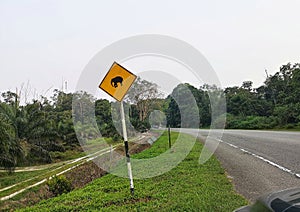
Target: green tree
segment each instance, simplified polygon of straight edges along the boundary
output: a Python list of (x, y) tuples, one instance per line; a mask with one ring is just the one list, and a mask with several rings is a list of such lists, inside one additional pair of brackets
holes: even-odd
[(0, 165), (10, 171), (13, 171), (18, 162), (23, 159), (23, 150), (21, 146), (18, 131), (18, 124), (20, 123), (20, 119), (18, 117), (19, 112), (18, 101), (18, 96), (10, 92), (8, 92), (1, 96), (5, 96), (5, 102), (0, 103), (0, 140), (1, 144), (0, 151), (1, 156), (0, 157)]
[[(150, 112), (154, 110), (154, 107), (157, 107), (157, 100), (161, 95), (161, 94), (158, 89), (158, 85), (152, 82), (147, 81), (142, 79), (138, 77), (131, 87), (124, 99), (128, 104), (131, 104), (135, 106), (131, 108), (130, 116), (131, 115), (135, 114), (134, 115), (138, 114), (138, 117), (132, 116), (130, 118), (134, 127), (138, 130), (141, 131), (145, 131), (145, 130), (150, 128), (150, 123), (149, 125), (148, 119)], [(137, 113), (134, 112), (139, 112)]]
[(95, 105), (95, 112), (97, 124), (102, 136), (108, 137), (112, 137), (116, 135), (119, 135), (114, 126), (112, 119), (112, 111), (111, 104), (108, 100), (104, 99), (99, 99), (101, 100), (96, 100)]

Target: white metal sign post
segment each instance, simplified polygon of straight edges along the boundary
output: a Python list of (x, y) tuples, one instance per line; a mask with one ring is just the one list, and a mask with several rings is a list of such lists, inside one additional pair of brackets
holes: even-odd
[(110, 69), (100, 84), (99, 87), (103, 90), (108, 94), (120, 102), (120, 108), (122, 128), (124, 141), (126, 159), (128, 172), (128, 176), (130, 181), (130, 189), (132, 196), (134, 193), (134, 189), (133, 178), (130, 159), (128, 144), (128, 140), (127, 133), (125, 117), (123, 102), (123, 99), (130, 87), (136, 79), (136, 75), (135, 75), (119, 64), (115, 62), (114, 62)]
[(121, 116), (122, 126), (124, 142), (126, 158), (128, 173), (129, 178), (130, 182), (130, 189), (132, 196), (134, 193), (134, 187), (132, 171), (130, 159), (128, 144), (127, 132), (126, 125), (124, 110), (123, 101), (120, 102), (121, 107), (120, 108)]

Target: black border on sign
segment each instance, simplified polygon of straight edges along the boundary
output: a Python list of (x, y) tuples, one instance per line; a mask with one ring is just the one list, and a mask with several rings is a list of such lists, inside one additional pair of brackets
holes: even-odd
[[(137, 76), (127, 69), (115, 61), (114, 61), (110, 68), (109, 67), (109, 71), (106, 74), (102, 81), (101, 82), (98, 87), (112, 97), (116, 100), (120, 102), (121, 102), (127, 93), (128, 91), (131, 87), (135, 80), (136, 80)], [(109, 72), (111, 69), (115, 64), (116, 64), (132, 75), (133, 75), (135, 79), (134, 79), (133, 83), (129, 86), (125, 93), (125, 94), (121, 100), (119, 100), (117, 99), (105, 90), (101, 88), (101, 86), (103, 82), (107, 76)]]

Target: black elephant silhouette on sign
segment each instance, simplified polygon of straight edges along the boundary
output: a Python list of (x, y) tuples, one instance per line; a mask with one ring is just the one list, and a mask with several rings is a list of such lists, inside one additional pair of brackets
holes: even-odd
[(119, 82), (122, 87), (123, 78), (120, 76), (118, 76), (114, 78), (111, 80), (111, 85), (115, 88), (119, 87), (118, 86), (118, 84)]

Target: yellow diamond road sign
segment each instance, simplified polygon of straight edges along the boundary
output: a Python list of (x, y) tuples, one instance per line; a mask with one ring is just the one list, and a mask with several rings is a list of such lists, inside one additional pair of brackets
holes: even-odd
[(136, 79), (136, 75), (135, 75), (119, 64), (115, 62), (113, 64), (100, 84), (99, 87), (107, 93), (118, 101), (122, 101), (122, 100), (131, 86), (135, 80)]

